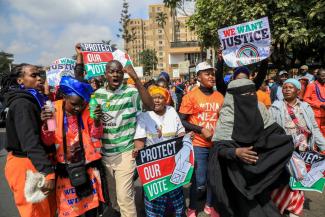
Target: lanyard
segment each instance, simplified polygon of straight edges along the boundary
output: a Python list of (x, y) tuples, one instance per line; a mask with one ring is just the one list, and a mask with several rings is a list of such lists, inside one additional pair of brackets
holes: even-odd
[[(62, 107), (63, 113), (63, 122), (62, 133), (63, 139), (64, 157), (65, 163), (68, 164), (67, 155), (67, 145), (66, 132), (68, 129), (68, 122), (66, 116), (65, 107), (64, 109), (65, 104), (64, 102)], [(81, 115), (78, 115), (78, 119), (77, 117), (78, 123), (78, 129), (79, 143), (81, 150), (82, 159), (85, 163), (85, 155), (83, 143), (82, 136), (81, 127), (82, 129), (82, 124)]]
[(298, 119), (294, 113), (293, 108), (292, 106), (288, 105), (287, 104), (287, 109), (290, 117), (294, 123), (298, 128), (300, 132), (304, 134), (306, 137), (307, 138), (309, 137), (310, 133), (310, 132), (299, 125), (299, 123)]
[(325, 98), (322, 97), (321, 92), (317, 84), (315, 82), (315, 88), (317, 97), (321, 102), (325, 102)]

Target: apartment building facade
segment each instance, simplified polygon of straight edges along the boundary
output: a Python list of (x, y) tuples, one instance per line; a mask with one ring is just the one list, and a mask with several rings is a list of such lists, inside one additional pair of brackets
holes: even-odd
[[(131, 19), (128, 28), (135, 36), (133, 41), (127, 42), (129, 43), (124, 42), (124, 47), (131, 57), (136, 66), (141, 66), (139, 59), (139, 53), (146, 49), (152, 49), (156, 51), (156, 55), (158, 59), (157, 70), (154, 70), (152, 76), (157, 76), (162, 71), (167, 71), (173, 78), (173, 70), (177, 70), (180, 63), (184, 65), (184, 61), (188, 62), (189, 65), (197, 63), (200, 59), (201, 51), (196, 34), (187, 27), (186, 23), (189, 18), (185, 16), (172, 18), (170, 9), (161, 4), (149, 5), (149, 19), (145, 20), (141, 19)], [(158, 13), (164, 13), (166, 17), (164, 28), (158, 25), (157, 19)], [(187, 73), (183, 71), (181, 75)]]

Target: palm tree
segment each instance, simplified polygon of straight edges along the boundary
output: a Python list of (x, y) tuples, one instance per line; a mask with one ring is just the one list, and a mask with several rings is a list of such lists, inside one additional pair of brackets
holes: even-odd
[(168, 34), (166, 34), (165, 27), (167, 18), (168, 18), (166, 13), (162, 12), (159, 12), (158, 14), (157, 12), (156, 21), (159, 27), (163, 29), (165, 35), (168, 42), (169, 44), (169, 41)]
[(176, 25), (175, 27), (176, 21), (176, 9), (182, 2), (182, 0), (163, 0), (164, 5), (169, 8), (171, 9), (170, 13), (172, 17), (173, 23), (173, 29), (172, 27), (173, 33), (173, 41), (175, 42), (177, 40), (176, 35)]

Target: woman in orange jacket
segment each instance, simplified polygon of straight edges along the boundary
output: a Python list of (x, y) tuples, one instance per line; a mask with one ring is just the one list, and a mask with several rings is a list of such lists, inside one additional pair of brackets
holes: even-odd
[[(56, 168), (57, 179), (56, 186), (56, 196), (58, 212), (59, 216), (71, 217), (85, 215), (86, 217), (97, 216), (97, 211), (100, 201), (104, 202), (106, 198), (106, 189), (104, 170), (101, 164), (101, 158), (100, 149), (101, 147), (100, 138), (103, 132), (103, 128), (100, 121), (101, 111), (100, 106), (97, 106), (94, 119), (90, 118), (88, 103), (93, 90), (89, 84), (81, 82), (71, 77), (63, 76), (60, 83), (60, 90), (63, 95), (63, 100), (59, 100), (55, 102), (55, 110), (56, 130), (53, 132), (48, 131), (44, 125), (43, 130), (43, 139), (46, 144), (56, 144), (56, 159), (57, 163)], [(53, 115), (48, 107), (42, 113), (42, 120), (50, 119)]]

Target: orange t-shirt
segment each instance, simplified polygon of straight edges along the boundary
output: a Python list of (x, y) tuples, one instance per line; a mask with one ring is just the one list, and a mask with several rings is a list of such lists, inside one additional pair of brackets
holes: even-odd
[[(223, 103), (224, 98), (223, 95), (216, 91), (210, 95), (205, 95), (198, 87), (188, 93), (183, 97), (181, 106), (179, 112), (183, 114), (187, 114), (190, 115), (188, 119), (189, 123), (203, 127), (207, 129), (211, 130), (212, 134), (213, 134), (216, 126), (219, 115), (219, 112)], [(193, 146), (206, 147), (211, 147), (212, 142), (205, 140), (199, 133), (195, 133), (193, 141)]]
[(268, 108), (272, 105), (271, 104), (270, 94), (268, 94), (268, 93), (261, 90), (259, 90), (255, 93), (257, 94), (258, 101), (262, 103)]

